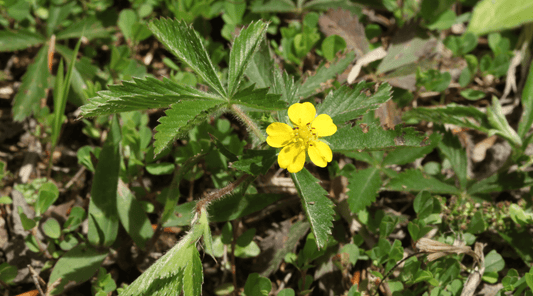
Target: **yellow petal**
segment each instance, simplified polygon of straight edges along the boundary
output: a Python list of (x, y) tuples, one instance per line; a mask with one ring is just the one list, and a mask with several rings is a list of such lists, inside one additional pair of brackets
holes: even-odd
[(302, 103), (297, 103), (290, 106), (288, 110), (288, 114), (289, 118), (294, 125), (299, 126), (304, 126), (312, 122), (316, 115), (316, 110), (312, 103), (307, 102)]
[(278, 156), (278, 162), (281, 168), (285, 168), (291, 173), (295, 173), (299, 171), (303, 168), (305, 161), (305, 147), (299, 143), (294, 143), (283, 148)]
[(337, 131), (337, 127), (333, 122), (330, 116), (326, 114), (321, 114), (315, 118), (310, 126), (315, 129), (314, 130), (318, 137), (324, 137), (332, 135)]
[(329, 146), (326, 144), (320, 141), (313, 141), (313, 142), (309, 144), (308, 150), (309, 156), (312, 162), (316, 165), (320, 167), (326, 167), (327, 163), (332, 161), (332, 152)]
[(280, 148), (285, 146), (289, 144), (292, 140), (294, 136), (292, 128), (288, 124), (278, 122), (274, 122), (267, 127), (266, 131), (269, 136), (268, 136), (266, 141), (271, 147)]

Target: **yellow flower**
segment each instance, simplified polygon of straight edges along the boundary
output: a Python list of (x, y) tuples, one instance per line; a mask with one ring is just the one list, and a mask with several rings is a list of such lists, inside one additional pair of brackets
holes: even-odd
[(321, 114), (317, 116), (315, 107), (308, 101), (303, 103), (296, 103), (289, 107), (288, 112), (289, 118), (295, 127), (293, 128), (284, 123), (276, 122), (269, 125), (266, 130), (268, 136), (266, 141), (271, 146), (277, 148), (283, 148), (278, 156), (278, 162), (281, 168), (287, 169), (291, 173), (299, 172), (304, 166), (307, 151), (312, 162), (319, 167), (326, 167), (327, 163), (332, 161), (332, 152), (329, 146), (325, 143), (319, 140), (319, 138), (332, 135), (337, 131), (337, 127), (333, 122), (330, 116), (326, 114)]

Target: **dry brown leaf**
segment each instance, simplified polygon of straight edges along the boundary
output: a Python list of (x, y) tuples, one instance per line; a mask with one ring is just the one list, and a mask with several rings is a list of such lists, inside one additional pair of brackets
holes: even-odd
[(364, 26), (359, 21), (357, 16), (353, 16), (349, 11), (340, 9), (334, 10), (329, 8), (328, 12), (320, 16), (319, 21), (320, 30), (327, 36), (334, 35), (340, 35), (346, 42), (347, 48), (355, 52), (357, 57), (359, 58), (363, 56), (368, 52), (369, 46), (366, 38)]
[(381, 125), (387, 129), (394, 129), (395, 125), (400, 124), (401, 122), (401, 114), (395, 102), (390, 100), (380, 106), (375, 112), (375, 116), (379, 118)]
[(495, 134), (492, 136), (487, 138), (476, 144), (473, 150), (472, 161), (477, 162), (479, 162), (485, 159), (487, 150), (492, 147), (498, 138)]

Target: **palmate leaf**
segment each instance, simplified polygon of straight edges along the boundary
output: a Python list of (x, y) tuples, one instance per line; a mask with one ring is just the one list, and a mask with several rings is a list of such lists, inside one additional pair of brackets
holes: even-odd
[(262, 42), (260, 42), (259, 48), (256, 52), (252, 57), (248, 66), (245, 71), (245, 75), (248, 77), (251, 82), (255, 83), (258, 87), (262, 88), (269, 87), (273, 85), (274, 77), (274, 60), (272, 57), (268, 43), (266, 38), (263, 38)]
[(382, 184), (379, 170), (375, 167), (371, 167), (366, 169), (357, 171), (350, 177), (347, 195), (348, 195), (348, 202), (350, 209), (354, 214), (364, 209), (376, 200), (376, 196)]
[(345, 86), (344, 86), (328, 94), (323, 103), (318, 106), (317, 114), (325, 113), (332, 117), (334, 123), (340, 124), (358, 117), (364, 114), (369, 110), (376, 109), (382, 104), (388, 101), (391, 97), (391, 91), (392, 87), (387, 83), (380, 85), (375, 94), (371, 96), (368, 96), (361, 91), (369, 85), (363, 81), (356, 85), (353, 90)]
[(445, 183), (435, 178), (425, 174), (422, 171), (414, 169), (409, 169), (404, 172), (400, 173), (397, 178), (392, 179), (388, 185), (388, 189), (396, 191), (413, 191), (417, 192), (421, 191), (426, 190), (433, 193), (452, 194), (459, 194), (460, 190), (456, 187)]
[(335, 78), (337, 74), (342, 73), (355, 58), (355, 52), (348, 52), (344, 58), (339, 59), (336, 63), (332, 64), (323, 64), (317, 69), (316, 74), (308, 78), (300, 87), (298, 95), (301, 97), (306, 98), (315, 94), (315, 93), (319, 92), (323, 84), (327, 82), (327, 80)]
[(246, 28), (241, 31), (238, 37), (235, 38), (230, 54), (228, 78), (228, 94), (231, 98), (237, 91), (244, 72), (257, 49), (259, 48), (260, 44), (268, 25), (258, 20), (256, 23), (252, 23)]
[(219, 101), (209, 100), (189, 100), (187, 101), (182, 101), (171, 105), (171, 108), (165, 111), (166, 116), (159, 119), (160, 124), (156, 128), (157, 133), (155, 134), (154, 153), (158, 154), (172, 141), (177, 138), (182, 136), (197, 124), (205, 120), (223, 104)]
[(15, 32), (8, 31), (3, 29), (0, 33), (0, 52), (11, 51), (19, 50), (38, 45), (43, 43), (47, 40), (44, 36), (28, 31), (22, 30)]
[(178, 84), (166, 78), (161, 81), (154, 78), (147, 77), (146, 79), (133, 78), (133, 81), (123, 81), (121, 85), (113, 85), (109, 86), (109, 90), (98, 92), (99, 97), (95, 97), (89, 100), (89, 103), (81, 107), (82, 117), (87, 117), (101, 115), (107, 115), (121, 112), (159, 108), (166, 108), (175, 103), (187, 100), (200, 100), (198, 101), (211, 100), (221, 103), (226, 101), (214, 94), (200, 91), (188, 86)]
[(47, 56), (48, 46), (43, 46), (39, 51), (33, 63), (28, 68), (26, 73), (22, 79), (22, 83), (14, 99), (13, 108), (14, 121), (21, 121), (38, 110), (40, 105), (39, 100), (45, 97), (45, 91), (49, 86), (51, 77), (47, 68)]
[(183, 291), (186, 291), (185, 295), (201, 295), (201, 284), (202, 278), (199, 282), (199, 277), (203, 277), (202, 267), (197, 248), (195, 243), (196, 239), (192, 231), (182, 238), (180, 242), (176, 245), (142, 274), (119, 295), (124, 296), (142, 296), (155, 295), (159, 296), (178, 295)]
[(183, 21), (161, 18), (161, 19), (150, 22), (149, 27), (154, 34), (172, 53), (196, 72), (200, 76), (221, 96), (226, 97), (227, 94), (217, 73), (197, 32)]
[[(204, 235), (204, 240), (210, 240), (211, 236), (209, 226), (209, 221), (206, 210), (202, 209), (199, 216), (191, 226), (190, 231), (167, 253), (156, 262), (120, 294), (121, 296), (154, 295), (159, 295), (163, 296), (184, 294), (185, 295), (201, 295), (203, 279), (203, 270), (201, 260), (195, 243)], [(206, 245), (212, 245), (209, 241)]]
[(255, 84), (240, 91), (231, 99), (231, 103), (243, 105), (244, 106), (261, 110), (280, 110), (287, 109), (288, 104), (282, 100), (280, 95), (272, 94), (268, 94), (269, 88), (254, 89)]
[(297, 173), (291, 173), (291, 177), (300, 196), (303, 208), (311, 227), (313, 233), (316, 239), (317, 246), (319, 249), (327, 245), (328, 235), (331, 234), (332, 222), (334, 217), (333, 202), (327, 198), (327, 192), (318, 184), (318, 180), (305, 168)]
[(445, 132), (441, 143), (438, 145), (439, 149), (446, 157), (450, 162), (455, 173), (459, 181), (461, 189), (466, 189), (467, 179), (467, 156), (466, 151), (461, 144), (458, 137), (454, 136), (450, 131)]
[(324, 139), (329, 142), (331, 149), (335, 152), (352, 152), (357, 150), (361, 151), (382, 150), (390, 149), (398, 147), (421, 147), (429, 144), (424, 136), (412, 128), (406, 128), (398, 126), (393, 130), (385, 130), (376, 123), (366, 124), (357, 125), (353, 127), (347, 126), (341, 128), (331, 136)]

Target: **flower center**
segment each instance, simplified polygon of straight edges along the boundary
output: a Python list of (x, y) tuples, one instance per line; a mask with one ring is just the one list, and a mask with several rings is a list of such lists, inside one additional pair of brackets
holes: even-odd
[(311, 127), (310, 123), (306, 124), (308, 125), (302, 126), (298, 126), (294, 128), (293, 129), (295, 137), (295, 141), (297, 141), (301, 142), (307, 147), (313, 144), (311, 143), (315, 141), (319, 138), (318, 137), (315, 131), (315, 128)]

